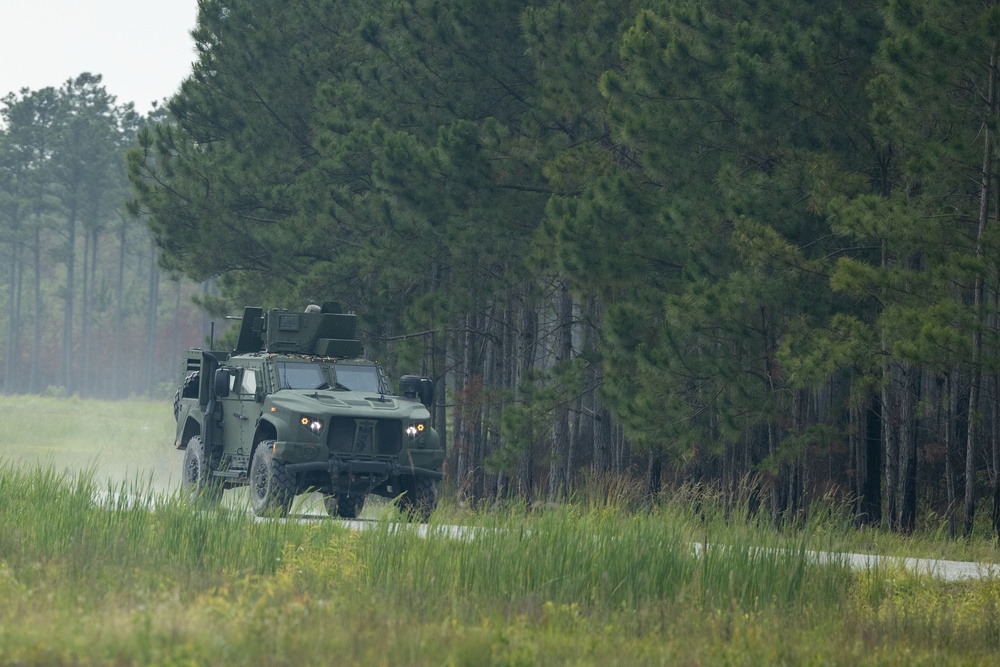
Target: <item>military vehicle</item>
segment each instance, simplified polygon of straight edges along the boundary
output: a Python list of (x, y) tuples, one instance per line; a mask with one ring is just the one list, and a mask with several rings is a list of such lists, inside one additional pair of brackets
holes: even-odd
[(295, 313), (284, 309), (245, 308), (235, 350), (223, 352), (192, 348), (186, 353), (174, 409), (177, 426), (174, 447), (184, 451), (181, 482), (185, 493), (201, 502), (219, 503), (224, 490), (248, 485), (253, 511), (259, 515), (287, 515), (295, 496), (309, 491), (322, 492), (328, 513), (345, 518), (356, 518), (369, 494), (400, 499), (401, 508), (424, 520), (435, 509), (445, 452), (438, 433), (429, 424), (434, 385), (430, 379), (405, 374), (399, 380), (399, 395), (394, 395), (380, 365), (363, 357), (362, 343), (355, 338), (356, 315), (342, 312), (338, 304), (330, 302)]

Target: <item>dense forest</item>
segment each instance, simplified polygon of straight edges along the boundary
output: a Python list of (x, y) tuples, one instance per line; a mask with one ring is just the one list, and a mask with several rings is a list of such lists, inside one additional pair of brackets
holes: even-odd
[[(923, 515), (943, 519), (954, 536), (972, 531), (978, 507), (1000, 530), (1000, 172), (997, 167), (999, 9), (994, 2), (912, 0), (824, 2), (681, 0), (622, 1), (202, 0), (195, 33), (199, 59), (178, 93), (155, 118), (141, 119), (113, 106), (99, 114), (128, 152), (126, 196), (120, 162), (99, 170), (97, 152), (12, 136), (61, 123), (60, 142), (74, 135), (71, 122), (47, 117), (33, 95), (6, 99), (0, 210), (6, 289), (5, 389), (38, 391), (32, 345), (42, 345), (59, 387), (76, 392), (93, 364), (136, 354), (171, 357), (171, 351), (126, 349), (126, 340), (150, 339), (156, 308), (178, 310), (184, 288), (152, 298), (158, 273), (215, 286), (196, 300), (213, 316), (237, 313), (243, 304), (299, 308), (309, 301), (337, 300), (360, 315), (368, 354), (395, 372), (421, 372), (438, 382), (435, 423), (449, 442), (448, 481), (468, 502), (557, 499), (582, 485), (634, 478), (652, 492), (677, 483), (701, 483), (749, 496), (777, 517), (795, 517), (829, 495), (853, 501), (858, 521), (910, 532)], [(43, 187), (16, 171), (43, 158), (54, 166)], [(45, 95), (90, 105), (86, 80)], [(37, 323), (60, 313), (62, 330)], [(26, 141), (35, 157), (18, 157)], [(40, 266), (60, 268), (46, 280)]]
[(41, 393), (121, 398), (133, 395), (172, 396), (177, 373), (176, 350), (183, 344), (196, 345), (202, 340), (203, 318), (190, 300), (199, 290), (211, 291), (211, 282), (200, 288), (176, 274), (163, 274), (157, 263), (159, 252), (143, 222), (128, 214), (125, 205), (130, 196), (125, 155), (141, 126), (167, 117), (162, 109), (143, 119), (130, 104), (118, 104), (97, 75), (84, 73), (56, 87), (7, 93), (0, 101), (0, 292), (0, 391), (7, 393)]

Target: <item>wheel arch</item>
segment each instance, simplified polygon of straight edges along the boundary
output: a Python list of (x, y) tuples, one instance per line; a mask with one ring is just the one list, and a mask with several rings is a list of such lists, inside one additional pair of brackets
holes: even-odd
[(202, 431), (202, 425), (197, 420), (189, 416), (185, 423), (178, 446), (178, 449), (185, 450), (188, 442), (191, 437), (201, 435)]
[(258, 422), (254, 437), (250, 454), (251, 460), (259, 443), (269, 440), (277, 440), (277, 429), (275, 425), (266, 419), (262, 419)]

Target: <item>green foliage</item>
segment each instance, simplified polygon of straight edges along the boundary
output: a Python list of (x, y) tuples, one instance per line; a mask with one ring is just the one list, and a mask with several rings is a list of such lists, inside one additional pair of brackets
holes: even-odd
[[(141, 134), (129, 160), (130, 178), (169, 268), (197, 277), (219, 276), (222, 301), (287, 305), (335, 298), (359, 313), (373, 353), (387, 364), (419, 365), (454, 389), (459, 477), (518, 475), (538, 461), (589, 461), (598, 400), (614, 413), (617, 451), (663, 458), (680, 474), (732, 476), (758, 468), (772, 473), (772, 502), (798, 508), (826, 458), (828, 484), (859, 487), (857, 420), (878, 395), (885, 424), (898, 424), (910, 390), (928, 377), (1000, 367), (995, 326), (997, 232), (992, 137), (996, 131), (995, 10), (969, 5), (958, 11), (935, 0), (815, 3), (660, 0), (650, 3), (396, 2), (202, 2), (197, 32), (199, 62), (170, 107), (171, 118)], [(573, 301), (567, 310), (556, 304), (565, 284)], [(556, 450), (571, 436), (576, 459)], [(921, 442), (952, 440), (924, 429)], [(975, 384), (961, 377), (954, 397)]]
[(489, 470), (515, 475), (520, 459), (531, 449), (541, 450), (543, 444), (552, 438), (552, 427), (556, 413), (574, 398), (582, 394), (586, 378), (586, 366), (582, 358), (557, 362), (550, 370), (530, 373), (517, 389), (517, 400), (504, 407), (500, 423), (501, 445), (484, 460)]
[(789, 384), (800, 387), (820, 386), (841, 369), (855, 369), (863, 378), (877, 375), (878, 367), (876, 359), (879, 348), (866, 324), (856, 317), (845, 314), (837, 314), (831, 320), (828, 326), (820, 329), (812, 328), (802, 319), (789, 323), (789, 329), (777, 353), (777, 359), (786, 374)]

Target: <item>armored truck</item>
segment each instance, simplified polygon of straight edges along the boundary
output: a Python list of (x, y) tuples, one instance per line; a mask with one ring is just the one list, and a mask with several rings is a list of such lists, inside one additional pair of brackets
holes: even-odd
[(199, 502), (219, 503), (225, 490), (248, 485), (253, 511), (260, 516), (287, 514), (296, 495), (314, 491), (322, 493), (327, 511), (333, 516), (356, 518), (369, 494), (399, 499), (402, 509), (424, 520), (435, 509), (445, 450), (429, 418), (434, 388), (431, 380), (407, 374), (399, 378), (399, 395), (394, 394), (380, 365), (364, 358), (361, 342), (356, 339), (356, 315), (344, 312), (332, 301), (298, 312), (246, 307), (234, 351), (188, 350), (183, 361), (182, 382), (175, 399), (176, 448), (184, 452), (181, 480), (183, 492)]

